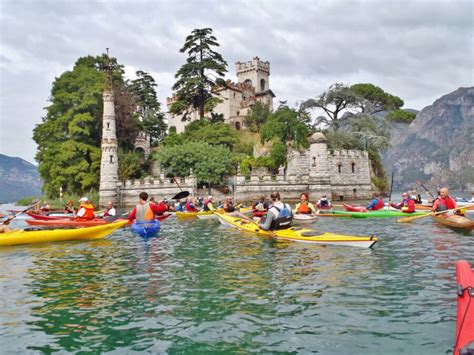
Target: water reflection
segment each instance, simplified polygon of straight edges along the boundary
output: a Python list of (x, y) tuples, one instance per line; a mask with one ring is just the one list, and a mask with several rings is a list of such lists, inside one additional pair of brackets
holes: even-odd
[(426, 221), (408, 227), (392, 221), (339, 220), (321, 219), (316, 226), (320, 230), (351, 234), (378, 234), (381, 242), (372, 250), (318, 246), (276, 241), (223, 228), (213, 221), (166, 221), (159, 237), (145, 240), (123, 229), (108, 239), (86, 242), (51, 243), (0, 249), (2, 299), (9, 299), (8, 306), (0, 309), (1, 348), (8, 352), (38, 351), (48, 353), (55, 351), (72, 352), (140, 351), (180, 353), (217, 352), (309, 352), (317, 350), (322, 353), (346, 352), (361, 353), (439, 352), (450, 351), (454, 336), (455, 298), (454, 261), (461, 258), (473, 259), (474, 239)]

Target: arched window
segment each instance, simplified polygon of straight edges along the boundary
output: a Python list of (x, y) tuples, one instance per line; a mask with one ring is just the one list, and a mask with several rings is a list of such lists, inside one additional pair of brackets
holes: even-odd
[(241, 125), (239, 121), (235, 122), (235, 128), (236, 130), (240, 130), (241, 129)]
[(240, 114), (240, 112), (238, 110), (236, 114), (238, 117)]
[(342, 165), (340, 164), (337, 165), (338, 169), (338, 173), (341, 173)]
[(264, 91), (266, 88), (266, 81), (263, 79), (261, 79), (260, 82), (260, 91)]
[(355, 163), (351, 163), (351, 167), (352, 173), (355, 173)]
[(250, 79), (246, 79), (244, 82), (245, 85), (248, 86), (252, 86), (252, 81)]
[(110, 163), (113, 163), (113, 155), (110, 155)]
[(316, 167), (316, 157), (312, 157), (313, 163), (312, 161), (312, 166), (315, 167)]
[(107, 122), (107, 129), (110, 129), (110, 122)]

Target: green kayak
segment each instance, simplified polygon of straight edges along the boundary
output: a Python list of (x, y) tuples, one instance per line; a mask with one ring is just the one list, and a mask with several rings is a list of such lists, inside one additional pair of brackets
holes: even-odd
[(382, 210), (363, 212), (341, 211), (336, 211), (326, 211), (323, 213), (328, 214), (343, 215), (352, 217), (353, 218), (379, 218), (402, 217), (415, 216), (424, 215), (428, 212), (423, 212), (405, 213), (398, 211), (386, 210)]

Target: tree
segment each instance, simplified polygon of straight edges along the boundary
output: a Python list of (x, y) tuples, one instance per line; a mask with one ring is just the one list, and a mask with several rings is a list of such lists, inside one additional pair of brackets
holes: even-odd
[(306, 117), (304, 111), (298, 111), (285, 105), (282, 105), (273, 113), (269, 116), (267, 122), (262, 126), (261, 135), (263, 141), (267, 141), (276, 138), (283, 142), (291, 140), (294, 141), (295, 148), (302, 147), (308, 147), (309, 143), (307, 138), (310, 132), (309, 128), (305, 123)]
[(385, 117), (387, 121), (395, 122), (399, 122), (410, 123), (416, 118), (416, 113), (399, 109), (398, 109), (388, 113), (386, 117)]
[(126, 180), (133, 178), (139, 178), (142, 176), (141, 161), (141, 157), (139, 153), (134, 151), (125, 151), (119, 148), (118, 155), (119, 165), (118, 170), (118, 174), (119, 180), (123, 182)]
[(314, 99), (308, 99), (301, 104), (301, 109), (305, 110), (317, 108), (321, 109), (325, 112), (327, 117), (321, 116), (317, 117), (317, 124), (325, 124), (329, 126), (333, 126), (336, 131), (339, 127), (339, 122), (342, 113), (346, 110), (354, 109), (357, 105), (358, 101), (358, 96), (348, 87), (341, 83), (335, 83), (325, 92)]
[(40, 124), (36, 126), (33, 132), (33, 138), (38, 145), (36, 159), (39, 164), (39, 171), (44, 183), (45, 192), (50, 196), (57, 193), (62, 186), (64, 192), (75, 193), (97, 188), (100, 165), (100, 125), (102, 109), (102, 95), (105, 79), (105, 74), (97, 69), (97, 58), (89, 57), (78, 59), (72, 71), (67, 71), (54, 81), (51, 93), (50, 104), (47, 108), (47, 113)]
[(369, 83), (361, 83), (350, 86), (350, 90), (359, 97), (356, 100), (358, 108), (360, 108), (361, 112), (371, 115), (383, 111), (389, 111), (396, 110), (403, 106), (404, 104), (403, 100), (396, 96), (389, 94), (379, 87)]
[(214, 146), (206, 143), (198, 142), (190, 142), (184, 145), (174, 146), (168, 146), (164, 147), (160, 150), (159, 159), (161, 165), (167, 172), (168, 176), (187, 176), (192, 168), (194, 175), (197, 177), (198, 183), (216, 184), (222, 181), (223, 176), (229, 173), (232, 168), (232, 155), (229, 149), (226, 147), (218, 145)]
[(211, 145), (223, 145), (231, 149), (239, 142), (239, 138), (235, 129), (228, 125), (222, 122), (212, 123), (202, 120), (197, 120), (185, 127), (184, 137), (185, 141), (205, 142)]
[[(227, 64), (221, 55), (211, 48), (219, 46), (216, 37), (212, 35), (212, 28), (194, 29), (186, 39), (180, 52), (189, 54), (186, 62), (178, 71), (175, 76), (177, 80), (173, 87), (176, 92), (176, 101), (170, 106), (170, 112), (177, 115), (181, 115), (183, 120), (186, 120), (193, 109), (198, 109), (200, 119), (204, 118), (206, 104), (210, 101), (214, 104), (207, 108), (212, 110), (212, 106), (216, 104), (216, 98), (212, 96), (212, 91), (216, 86), (225, 85), (225, 81), (222, 79), (227, 71)], [(210, 77), (215, 75), (217, 79)]]
[(166, 125), (164, 122), (164, 116), (162, 112), (157, 98), (156, 89), (157, 85), (153, 77), (149, 74), (140, 70), (136, 72), (137, 78), (138, 79), (132, 80), (128, 88), (133, 95), (136, 106), (136, 113), (137, 113), (143, 130), (150, 135), (151, 143), (154, 144), (163, 138), (166, 131)]
[(261, 102), (257, 102), (250, 106), (250, 111), (244, 119), (244, 124), (253, 132), (260, 132), (261, 126), (267, 121), (268, 117), (271, 113), (271, 112), (268, 106), (261, 103)]

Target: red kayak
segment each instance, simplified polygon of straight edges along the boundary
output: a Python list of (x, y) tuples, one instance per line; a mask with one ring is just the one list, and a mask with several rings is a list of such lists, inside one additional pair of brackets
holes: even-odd
[(38, 220), (56, 220), (61, 219), (70, 218), (70, 216), (63, 216), (65, 217), (59, 216), (50, 216), (39, 212), (31, 211), (27, 211), (26, 213), (31, 217)]
[[(76, 220), (69, 218), (63, 218), (59, 217), (59, 219), (40, 220), (38, 219), (28, 219), (24, 221), (30, 225), (40, 226), (69, 227), (83, 227), (104, 225), (110, 222), (102, 218), (96, 218), (89, 220)], [(167, 218), (172, 215), (169, 212), (168, 214), (164, 214), (157, 217), (158, 220), (161, 221)], [(118, 218), (113, 221), (127, 220), (125, 218)]]
[(458, 294), (457, 312), (456, 335), (456, 340), (454, 353), (455, 355), (468, 354), (474, 354), (474, 272), (467, 261), (461, 260), (456, 263), (457, 286)]
[(346, 204), (343, 204), (344, 208), (348, 211), (353, 212), (367, 212), (367, 208), (364, 206), (354, 206)]

